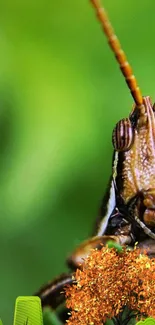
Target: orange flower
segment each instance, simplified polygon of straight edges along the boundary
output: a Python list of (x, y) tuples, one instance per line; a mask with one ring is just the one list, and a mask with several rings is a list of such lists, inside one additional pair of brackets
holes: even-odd
[(81, 268), (77, 270), (74, 276), (75, 278), (75, 284), (66, 288), (66, 294), (67, 300), (66, 304), (67, 308), (71, 309), (71, 316), (68, 321), (68, 325), (100, 325), (104, 323), (106, 319), (116, 317), (124, 308), (126, 306), (131, 310), (135, 310), (143, 316), (155, 317), (155, 259), (149, 259), (145, 252), (141, 253), (140, 249), (135, 249), (131, 251), (124, 248), (120, 254), (113, 248), (104, 247), (100, 250), (93, 250), (90, 256), (85, 261)]

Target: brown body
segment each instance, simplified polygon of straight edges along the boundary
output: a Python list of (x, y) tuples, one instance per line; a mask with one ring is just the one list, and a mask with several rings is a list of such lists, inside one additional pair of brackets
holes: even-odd
[[(115, 34), (105, 11), (100, 5), (98, 0), (91, 0), (109, 43), (115, 55), (133, 97), (135, 104), (128, 118), (126, 118), (117, 123), (113, 132), (113, 140), (114, 152), (112, 174), (107, 192), (104, 198), (94, 232), (93, 237), (81, 244), (69, 257), (67, 261), (69, 266), (73, 271), (83, 263), (83, 259), (87, 257), (93, 248), (101, 248), (110, 239), (115, 241), (123, 245), (128, 245), (132, 247), (138, 242), (138, 246), (147, 249), (150, 256), (155, 255), (155, 113), (149, 97), (142, 97), (141, 93), (126, 57)], [(41, 297), (42, 306), (50, 306), (54, 309), (61, 304), (65, 298), (62, 292), (64, 285), (73, 283), (72, 272), (61, 275), (41, 288), (36, 294)]]
[(121, 176), (123, 185), (120, 193), (124, 201), (128, 203), (131, 198), (139, 193), (142, 193), (144, 197), (144, 205), (150, 209), (155, 208), (155, 145), (155, 115), (149, 97), (145, 97), (144, 101), (146, 109), (146, 121), (139, 125), (138, 118), (136, 127), (135, 125), (132, 132), (133, 141), (130, 150), (124, 152), (124, 159), (123, 163)]
[[(129, 118), (131, 122), (131, 124), (124, 132), (126, 136), (130, 136), (130, 148), (127, 150), (123, 150), (118, 153), (118, 158), (116, 182), (116, 186), (123, 201), (125, 205), (129, 204), (131, 200), (136, 199), (136, 203), (135, 207), (134, 214), (147, 225), (154, 228), (155, 226), (155, 114), (149, 97), (144, 97), (143, 101), (145, 108), (145, 117), (141, 121), (141, 117), (136, 110), (136, 106), (134, 109)], [(133, 128), (130, 133), (129, 128)]]

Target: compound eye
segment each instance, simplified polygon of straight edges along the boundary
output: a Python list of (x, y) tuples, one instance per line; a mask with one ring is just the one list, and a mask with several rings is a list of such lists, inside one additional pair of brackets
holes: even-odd
[(133, 140), (134, 132), (131, 123), (130, 119), (126, 118), (121, 120), (116, 124), (116, 125), (113, 131), (112, 140), (114, 148), (117, 151), (125, 151), (129, 150), (132, 144)]

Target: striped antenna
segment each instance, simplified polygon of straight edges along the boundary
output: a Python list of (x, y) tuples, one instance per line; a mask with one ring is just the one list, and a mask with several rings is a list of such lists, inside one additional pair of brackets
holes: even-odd
[(97, 16), (99, 21), (100, 21), (101, 25), (108, 40), (108, 42), (111, 48), (115, 55), (116, 59), (118, 62), (121, 70), (124, 76), (128, 86), (130, 90), (137, 107), (140, 109), (142, 114), (144, 114), (144, 110), (143, 99), (141, 92), (137, 84), (136, 78), (133, 74), (132, 69), (128, 61), (124, 52), (121, 47), (121, 45), (115, 33), (107, 15), (105, 9), (101, 7), (100, 2), (99, 0), (90, 0), (96, 11)]

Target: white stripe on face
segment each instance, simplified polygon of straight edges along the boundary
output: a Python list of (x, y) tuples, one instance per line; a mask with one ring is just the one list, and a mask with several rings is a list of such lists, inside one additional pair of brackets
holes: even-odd
[(112, 180), (110, 189), (109, 198), (109, 199), (107, 203), (107, 211), (105, 216), (103, 216), (103, 218), (99, 225), (99, 227), (96, 235), (99, 236), (105, 235), (104, 234), (105, 232), (107, 227), (108, 221), (113, 211), (116, 206), (116, 200), (114, 184), (113, 180)]

